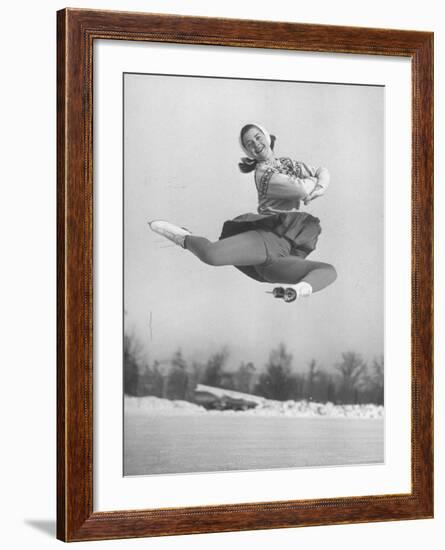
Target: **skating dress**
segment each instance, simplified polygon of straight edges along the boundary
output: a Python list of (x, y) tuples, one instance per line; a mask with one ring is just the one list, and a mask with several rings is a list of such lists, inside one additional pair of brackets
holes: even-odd
[(255, 170), (255, 180), (258, 196), (258, 214), (246, 213), (224, 223), (220, 239), (227, 238), (248, 231), (255, 230), (261, 235), (264, 241), (267, 254), (267, 261), (260, 266), (235, 266), (243, 273), (260, 282), (268, 282), (263, 275), (263, 268), (277, 259), (287, 255), (305, 258), (316, 248), (316, 244), (321, 231), (319, 219), (305, 212), (299, 212), (300, 204), (300, 199), (278, 197), (274, 192), (272, 179), (275, 174), (284, 174), (290, 178), (289, 184), (293, 180), (310, 193), (317, 184), (317, 180), (314, 169), (302, 162), (296, 161), (286, 157), (281, 157), (267, 161), (259, 162)]

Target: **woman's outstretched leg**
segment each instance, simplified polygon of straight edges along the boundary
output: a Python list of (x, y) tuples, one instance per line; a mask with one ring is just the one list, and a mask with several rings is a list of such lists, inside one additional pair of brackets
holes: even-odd
[(231, 265), (236, 266), (250, 266), (262, 264), (267, 260), (267, 256), (266, 247), (263, 239), (257, 231), (248, 231), (228, 238), (222, 239), (216, 242), (212, 242), (203, 237), (194, 236), (186, 229), (175, 225), (164, 220), (154, 220), (149, 223), (150, 228), (155, 232), (165, 237), (183, 248), (186, 248), (206, 264), (217, 266)]
[(275, 260), (270, 264), (263, 268), (262, 273), (267, 280), (272, 283), (290, 284), (307, 283), (311, 286), (313, 293), (323, 289), (331, 284), (335, 281), (337, 276), (335, 268), (331, 265), (326, 263), (307, 260), (294, 256), (289, 256), (284, 258), (279, 258)]
[(248, 231), (243, 233), (214, 242), (202, 237), (190, 235), (185, 237), (184, 247), (208, 265), (219, 266), (231, 265), (236, 266), (250, 266), (263, 264), (267, 260), (267, 255), (264, 241), (258, 232), (254, 231)]

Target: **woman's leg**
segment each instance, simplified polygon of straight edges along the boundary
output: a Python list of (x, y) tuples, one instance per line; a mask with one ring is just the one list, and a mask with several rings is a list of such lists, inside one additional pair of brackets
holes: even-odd
[(232, 265), (235, 266), (245, 266), (258, 265), (264, 263), (267, 258), (266, 248), (263, 240), (259, 233), (255, 231), (248, 231), (234, 236), (223, 239), (216, 242), (212, 242), (205, 238), (191, 235), (185, 238), (184, 247), (191, 252), (206, 264), (216, 266)]
[(300, 282), (306, 282), (310, 284), (313, 292), (321, 290), (334, 282), (337, 276), (335, 269), (332, 265), (326, 263), (307, 260), (294, 256), (289, 256), (284, 258), (279, 258), (275, 260), (270, 264), (262, 269), (263, 276), (271, 283), (292, 284), (296, 284)]

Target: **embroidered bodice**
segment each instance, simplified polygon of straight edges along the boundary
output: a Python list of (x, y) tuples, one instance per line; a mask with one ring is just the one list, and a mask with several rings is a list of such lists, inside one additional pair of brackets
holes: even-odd
[(286, 157), (281, 157), (266, 161), (259, 162), (255, 171), (255, 182), (258, 194), (258, 213), (263, 214), (270, 214), (280, 212), (286, 212), (299, 210), (300, 206), (300, 200), (294, 197), (290, 198), (284, 194), (280, 197), (275, 196), (272, 199), (270, 191), (273, 184), (273, 179), (274, 174), (283, 174), (289, 177), (289, 186), (300, 184), (308, 194), (312, 192), (317, 184), (317, 179), (314, 168), (302, 162), (296, 161)]

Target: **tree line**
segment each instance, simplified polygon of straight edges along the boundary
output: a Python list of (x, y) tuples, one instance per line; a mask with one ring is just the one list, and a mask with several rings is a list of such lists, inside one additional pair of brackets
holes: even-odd
[(133, 335), (125, 334), (123, 358), (125, 394), (132, 396), (155, 396), (175, 400), (195, 401), (195, 391), (198, 384), (228, 389), (276, 400), (311, 400), (315, 402), (342, 404), (356, 404), (369, 403), (384, 405), (384, 365), (383, 356), (377, 357), (369, 364), (364, 361), (360, 354), (354, 351), (345, 351), (331, 369), (326, 371), (314, 358), (309, 362), (303, 372), (295, 368), (294, 358), (288, 351), (285, 345), (281, 344), (270, 352), (267, 362), (259, 367), (250, 362), (241, 362), (236, 370), (227, 370), (228, 350), (223, 349), (211, 354), (205, 362), (187, 362), (180, 349), (176, 351), (170, 359), (154, 360), (150, 365), (144, 358), (142, 347)]

